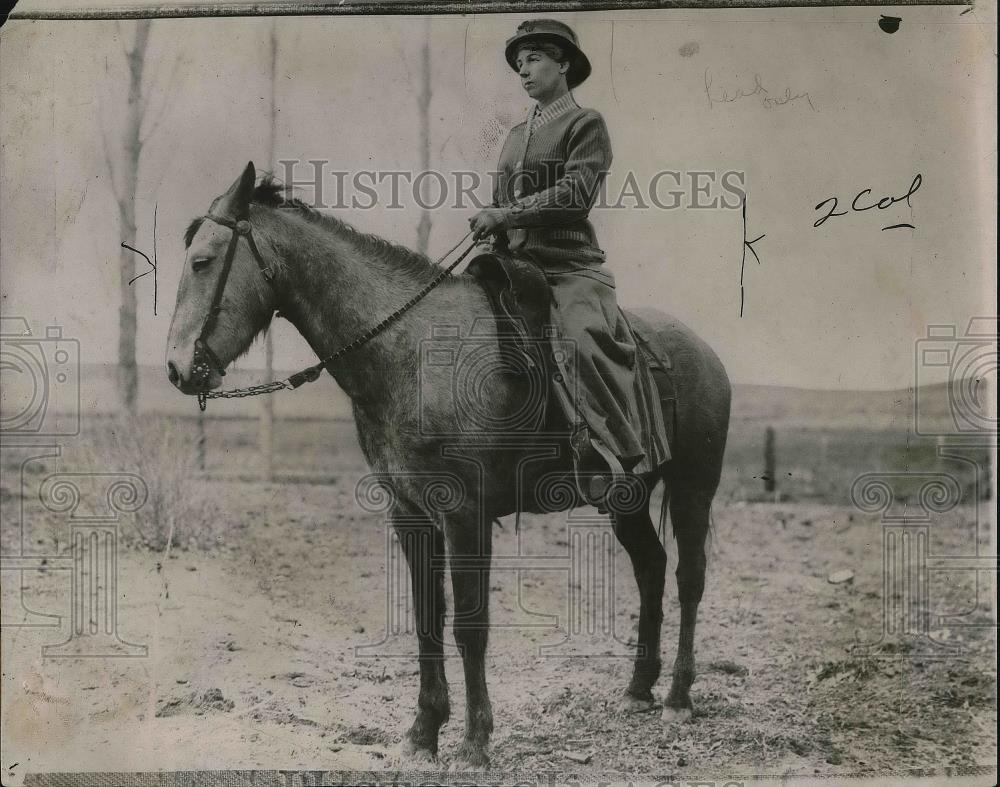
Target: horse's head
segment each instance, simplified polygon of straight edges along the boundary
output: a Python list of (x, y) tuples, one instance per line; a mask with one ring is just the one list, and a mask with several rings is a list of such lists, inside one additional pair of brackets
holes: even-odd
[(255, 337), (268, 326), (276, 307), (275, 294), (266, 276), (268, 266), (258, 253), (268, 250), (250, 224), (250, 209), (257, 176), (251, 161), (242, 174), (225, 193), (214, 200), (207, 214), (193, 221), (185, 237), (186, 255), (167, 343), (166, 362), (168, 376), (172, 384), (186, 394), (194, 394), (219, 387), (226, 368), (233, 360), (247, 351)]

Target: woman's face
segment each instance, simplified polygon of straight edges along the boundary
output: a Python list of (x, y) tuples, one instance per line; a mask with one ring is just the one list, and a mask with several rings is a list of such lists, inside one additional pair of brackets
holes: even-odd
[(565, 80), (565, 74), (568, 69), (568, 63), (560, 63), (545, 53), (536, 49), (525, 48), (518, 51), (516, 63), (523, 87), (530, 97), (537, 100), (543, 99), (560, 91)]

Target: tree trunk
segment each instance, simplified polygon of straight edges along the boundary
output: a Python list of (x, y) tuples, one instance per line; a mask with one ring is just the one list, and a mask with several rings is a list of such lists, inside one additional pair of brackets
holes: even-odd
[[(259, 438), (259, 448), (262, 459), (262, 479), (269, 482), (274, 481), (274, 401), (271, 395), (260, 396)], [(269, 38), (270, 61), (269, 65), (270, 79), (270, 119), (267, 154), (268, 170), (274, 166), (277, 125), (276, 86), (277, 82), (276, 71), (277, 44), (276, 23), (272, 21)], [(274, 379), (273, 362), (274, 357), (272, 331), (273, 333), (273, 322), (266, 332), (264, 338), (265, 360), (264, 378), (269, 381)]]
[[(142, 77), (151, 21), (147, 19), (136, 22), (136, 36), (132, 50), (126, 54), (129, 71), (129, 85), (125, 124), (118, 167), (119, 181), (118, 205), (121, 240), (132, 246), (136, 245), (135, 201), (142, 141), (140, 137), (143, 116)], [(136, 255), (123, 247), (120, 256), (120, 290), (118, 374), (123, 406), (129, 414), (136, 414), (138, 406), (138, 374), (136, 358), (137, 301), (134, 287), (130, 283), (136, 274)]]
[[(421, 172), (427, 172), (430, 168), (430, 113), (431, 89), (430, 32), (430, 19), (426, 19), (421, 57), (421, 85), (418, 97), (421, 162)], [(424, 206), (417, 227), (417, 250), (425, 255), (428, 251), (432, 223), (429, 210)], [(428, 202), (425, 194), (421, 194), (421, 201), (425, 206)], [(421, 183), (422, 188), (429, 180), (425, 176)]]

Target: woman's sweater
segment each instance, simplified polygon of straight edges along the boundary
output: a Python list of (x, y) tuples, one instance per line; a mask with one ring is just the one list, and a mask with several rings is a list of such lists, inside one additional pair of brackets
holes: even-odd
[(597, 197), (612, 160), (610, 140), (603, 117), (596, 110), (579, 107), (569, 92), (538, 113), (537, 105), (530, 116), (532, 129), (527, 120), (511, 130), (502, 149), (493, 190), (494, 206), (509, 209), (506, 222), (509, 250), (529, 253), (541, 262), (571, 260), (602, 262), (604, 258), (588, 215)]

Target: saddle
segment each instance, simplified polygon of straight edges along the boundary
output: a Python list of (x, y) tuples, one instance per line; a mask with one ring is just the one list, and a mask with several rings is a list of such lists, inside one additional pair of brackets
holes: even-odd
[[(529, 366), (543, 372), (549, 368), (547, 345), (554, 336), (550, 320), (551, 290), (543, 272), (531, 261), (511, 256), (488, 252), (477, 255), (467, 266), (466, 273), (479, 281), (487, 295), (493, 310), (502, 354), (518, 352)], [(513, 364), (511, 368), (519, 368), (522, 364)]]
[[(465, 273), (481, 284), (493, 309), (501, 354), (510, 369), (528, 369), (541, 376), (547, 389), (544, 431), (568, 431), (575, 419), (575, 414), (566, 411), (572, 407), (553, 393), (556, 386), (549, 383), (560, 370), (553, 359), (553, 340), (557, 339), (550, 314), (552, 299), (551, 288), (542, 270), (530, 260), (501, 253), (487, 251), (478, 255), (468, 264)], [(642, 389), (657, 394), (660, 401), (656, 402), (664, 416), (664, 436), (667, 443), (673, 442), (675, 435), (675, 389), (669, 375), (672, 365), (668, 352), (654, 329), (637, 315), (624, 312), (640, 349), (636, 373), (647, 376)], [(666, 445), (652, 452), (656, 457), (656, 464), (669, 458), (669, 450)], [(560, 406), (552, 408), (553, 400), (557, 400)]]

